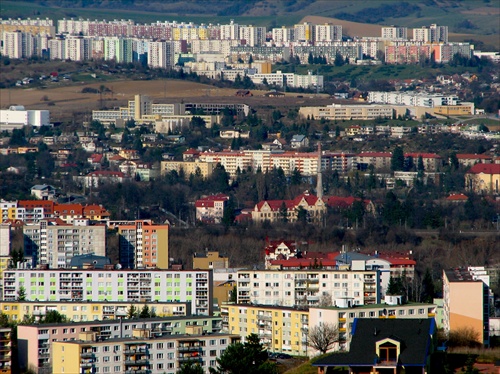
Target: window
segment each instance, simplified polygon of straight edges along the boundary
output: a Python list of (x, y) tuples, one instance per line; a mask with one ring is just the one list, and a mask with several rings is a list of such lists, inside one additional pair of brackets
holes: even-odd
[(397, 360), (397, 348), (394, 344), (387, 342), (388, 343), (383, 343), (379, 348), (379, 358), (381, 362), (396, 362)]

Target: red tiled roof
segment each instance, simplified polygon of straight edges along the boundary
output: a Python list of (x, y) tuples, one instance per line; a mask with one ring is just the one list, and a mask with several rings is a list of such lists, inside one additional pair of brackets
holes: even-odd
[(492, 159), (492, 157), (488, 155), (480, 154), (456, 154), (457, 159), (482, 159), (487, 160)]
[(388, 152), (363, 152), (356, 155), (359, 157), (392, 157), (392, 153)]
[(414, 260), (401, 258), (385, 257), (379, 257), (382, 259), (386, 260), (392, 264), (393, 265), (411, 265), (415, 266), (416, 265), (416, 261)]
[[(270, 264), (275, 266), (290, 267), (301, 267), (305, 268), (312, 267), (315, 263), (314, 258), (298, 258), (300, 259), (294, 258), (289, 258), (287, 261), (286, 259), (280, 260), (270, 260)], [(317, 261), (316, 265), (327, 266), (329, 267), (336, 266), (336, 261), (331, 259), (316, 259)]]
[(195, 203), (195, 207), (214, 207), (215, 202), (218, 201), (225, 201), (229, 200), (229, 196), (222, 194), (215, 194), (217, 195), (212, 195), (202, 198), (198, 199)]
[(60, 215), (78, 215), (83, 216), (83, 206), (80, 204), (56, 204), (54, 208), (54, 213), (56, 213)]
[(479, 163), (475, 165), (466, 173), (481, 174), (479, 173), (490, 174), (500, 174), (500, 164), (491, 164)]
[(451, 201), (467, 201), (468, 199), (468, 197), (466, 195), (462, 194), (452, 194), (446, 198), (446, 200)]
[[(329, 196), (331, 197), (325, 197), (325, 201), (328, 206), (335, 208), (347, 208), (351, 206), (356, 201), (361, 201), (361, 198), (351, 196), (347, 197), (333, 196)], [(363, 201), (366, 206), (370, 203), (370, 200), (363, 200)]]
[(20, 200), (18, 203), (18, 207), (27, 208), (44, 208), (46, 214), (52, 214), (54, 211), (54, 207), (55, 203), (53, 201), (43, 200)]

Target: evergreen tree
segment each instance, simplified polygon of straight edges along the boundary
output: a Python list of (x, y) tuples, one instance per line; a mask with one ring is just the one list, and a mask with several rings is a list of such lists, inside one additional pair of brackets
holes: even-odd
[(396, 146), (393, 152), (391, 159), (391, 170), (394, 171), (404, 171), (405, 161), (403, 149), (402, 147)]

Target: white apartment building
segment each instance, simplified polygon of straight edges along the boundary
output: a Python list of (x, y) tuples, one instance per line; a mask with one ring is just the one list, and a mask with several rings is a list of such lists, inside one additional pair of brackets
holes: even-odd
[(286, 27), (287, 26), (283, 26), (280, 28), (273, 28), (272, 31), (272, 38), (273, 42), (277, 45), (281, 45), (284, 43), (289, 43), (294, 41), (294, 32), (295, 32), (294, 28)]
[(423, 25), (421, 28), (413, 28), (413, 41), (432, 42), (439, 42), (448, 43), (448, 26), (440, 26), (433, 24), (428, 27)]
[(65, 50), (66, 44), (64, 39), (60, 38), (56, 38), (54, 39), (49, 39), (47, 43), (49, 54), (51, 60), (63, 60), (66, 54)]
[(54, 372), (61, 373), (75, 373), (79, 372), (100, 373), (157, 373), (176, 374), (186, 362), (198, 363), (205, 373), (209, 374), (209, 369), (217, 366), (216, 359), (222, 355), (229, 345), (237, 342), (241, 339), (238, 335), (220, 334), (202, 335), (199, 326), (193, 326), (186, 335), (159, 336), (155, 337), (151, 330), (138, 328), (133, 331), (133, 337), (127, 338), (110, 339), (105, 341), (97, 341), (94, 333), (81, 333), (78, 341), (58, 341), (53, 343), (52, 355)]
[(88, 254), (94, 254), (100, 256), (105, 256), (105, 245), (106, 225), (100, 225), (91, 226), (88, 220), (81, 219), (74, 221), (73, 225), (65, 224), (60, 226), (51, 220), (42, 220), (37, 224), (23, 226), (25, 256), (31, 256), (33, 265), (44, 264), (54, 268), (63, 268), (69, 266), (71, 260), (74, 256)]
[(149, 42), (148, 49), (148, 66), (155, 68), (169, 68), (175, 65), (174, 58), (175, 55), (174, 50), (174, 43), (166, 41), (160, 41), (156, 42)]
[(314, 37), (315, 25), (309, 22), (305, 22), (303, 23), (294, 25), (294, 41), (299, 41), (312, 42), (314, 41)]
[(339, 298), (351, 298), (354, 305), (374, 304), (380, 302), (380, 274), (376, 271), (293, 270), (280, 271), (266, 270), (239, 270), (237, 280), (237, 302), (267, 305), (298, 306), (317, 306), (322, 298), (329, 298), (330, 302)]
[(392, 118), (394, 110), (393, 107), (386, 105), (351, 105), (333, 104), (323, 107), (301, 107), (299, 111), (300, 116), (304, 118), (308, 117), (314, 117), (315, 119), (319, 119), (323, 118), (329, 120), (372, 120), (379, 117), (386, 118)]
[(459, 105), (460, 101), (457, 95), (445, 95), (424, 93), (400, 92), (392, 92), (370, 91), (368, 94), (368, 102), (395, 105), (401, 105), (423, 107), (434, 108), (432, 107), (447, 105)]
[(3, 44), (2, 55), (17, 59), (31, 57), (34, 52), (34, 42), (33, 35), (28, 32), (15, 31), (11, 32), (4, 32), (2, 40)]
[(407, 27), (395, 26), (389, 26), (387, 27), (382, 27), (381, 32), (381, 38), (387, 40), (407, 40), (408, 38), (407, 29), (408, 31)]
[(319, 90), (323, 90), (323, 86), (324, 78), (322, 75), (313, 75), (311, 71), (306, 75), (300, 75), (293, 73), (284, 73), (281, 71), (277, 71), (276, 73), (260, 74), (259, 73), (247, 76), (256, 84), (263, 84), (264, 80), (265, 79), (269, 85), (275, 85), (279, 87), (285, 87), (283, 86), (298, 88), (298, 87), (307, 88), (318, 88)]
[(0, 257), (9, 257), (10, 253), (10, 225), (6, 224), (0, 224)]
[(316, 42), (325, 42), (342, 41), (342, 25), (335, 25), (327, 23), (323, 25), (315, 25), (315, 29), (314, 40)]
[(110, 301), (137, 302), (172, 301), (191, 302), (191, 314), (211, 315), (213, 310), (212, 299), (212, 271), (133, 270), (109, 270), (43, 269), (16, 269), (4, 271), (4, 301), (17, 300), (21, 286), (25, 290), (26, 300), (31, 301), (37, 300), (42, 301)]
[(83, 35), (88, 35), (88, 32), (90, 20), (89, 19), (85, 20), (81, 19), (76, 20), (72, 18), (70, 19), (63, 18), (62, 20), (58, 20), (57, 25), (57, 29), (59, 33), (67, 33), (71, 35), (77, 35), (81, 33)]
[(245, 40), (247, 45), (251, 46), (251, 47), (263, 45), (266, 40), (266, 27), (248, 26), (239, 26), (239, 40)]
[(220, 25), (220, 40), (234, 40), (238, 39), (239, 35), (239, 25), (233, 22), (235, 21), (231, 20), (229, 25)]

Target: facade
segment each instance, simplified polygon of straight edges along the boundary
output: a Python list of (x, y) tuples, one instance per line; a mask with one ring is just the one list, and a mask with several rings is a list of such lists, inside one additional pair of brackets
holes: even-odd
[(407, 38), (407, 27), (393, 26), (389, 26), (387, 27), (382, 27), (381, 30), (381, 38), (387, 40), (406, 40)]
[(489, 281), (473, 274), (472, 270), (459, 269), (443, 271), (443, 288), (444, 330), (449, 333), (463, 329), (473, 329), (476, 341), (488, 348), (490, 339), (489, 334), (490, 296)]
[(392, 153), (388, 152), (363, 152), (357, 155), (356, 154), (355, 164), (358, 165), (358, 168), (364, 169), (371, 165), (373, 165), (375, 169), (380, 170), (390, 170), (391, 163)]
[[(370, 319), (374, 321), (388, 319), (433, 319), (436, 313), (436, 304), (430, 304), (418, 303), (398, 304), (379, 303), (379, 304), (361, 306), (343, 305), (343, 307), (334, 306), (328, 307), (319, 307), (317, 306), (309, 308), (309, 328), (313, 328), (323, 323), (328, 322), (335, 325), (339, 328), (339, 341), (332, 349), (332, 351), (344, 351), (349, 350), (354, 328), (355, 318), (366, 319)], [(315, 355), (319, 353), (310, 348), (310, 354)]]
[(470, 169), (469, 169), (465, 175), (465, 184), (466, 190), (477, 193), (498, 195), (500, 192), (500, 164), (486, 164), (480, 163), (475, 165)]
[(3, 46), (2, 55), (15, 59), (28, 58), (32, 56), (34, 52), (34, 39), (32, 34), (28, 32), (24, 32), (19, 30), (8, 32), (3, 32), (2, 44)]
[(42, 184), (44, 185), (36, 185), (31, 188), (31, 194), (37, 198), (37, 199), (44, 200), (51, 200), (55, 197), (56, 191), (55, 187), (54, 187), (50, 185)]
[(137, 220), (130, 222), (118, 222), (113, 225), (118, 229), (119, 241), (120, 264), (125, 268), (132, 269), (152, 268), (165, 269), (169, 269), (169, 243), (168, 241), (169, 225), (159, 225), (155, 224), (150, 220)]
[[(12, 322), (17, 323), (32, 317), (37, 321), (45, 316), (47, 312), (54, 310), (67, 317), (68, 321), (79, 322), (83, 322), (103, 320), (118, 320), (127, 317), (130, 307), (133, 303), (124, 301), (20, 301), (14, 300), (10, 301), (2, 300), (0, 303), (1, 310)], [(186, 316), (191, 316), (191, 306), (190, 302), (164, 301), (152, 301), (150, 302), (134, 302), (133, 304), (139, 311), (146, 306), (159, 317)]]
[(93, 333), (82, 333), (77, 341), (53, 342), (52, 357), (54, 373), (106, 372), (113, 373), (158, 373), (175, 374), (185, 362), (192, 361), (199, 363), (205, 373), (209, 373), (209, 368), (217, 365), (216, 360), (229, 345), (239, 341), (239, 336), (235, 335), (221, 334), (201, 335), (201, 327), (193, 326), (188, 330), (192, 334), (154, 337), (149, 329), (135, 328), (132, 338), (120, 338), (103, 341), (97, 341)]
[(353, 105), (334, 104), (324, 107), (301, 107), (299, 113), (302, 118), (310, 117), (315, 119), (336, 120), (373, 120), (377, 118), (393, 118), (394, 110), (392, 106), (384, 105)]
[(90, 269), (86, 270), (74, 269), (32, 269), (9, 269), (4, 272), (4, 301), (13, 301), (17, 299), (21, 288), (23, 288), (28, 301), (43, 300), (50, 302), (63, 301), (87, 301), (110, 302), (115, 301), (132, 303), (148, 302), (173, 301), (192, 302), (191, 314), (210, 315), (212, 311), (212, 272), (204, 270), (188, 271), (153, 270), (106, 270)]
[(209, 270), (210, 269), (225, 269), (229, 268), (229, 258), (220, 255), (218, 251), (208, 251), (205, 253), (195, 253), (193, 257), (193, 269)]
[(440, 26), (433, 24), (428, 27), (423, 25), (421, 28), (413, 28), (413, 41), (420, 41), (428, 43), (439, 42), (448, 43), (448, 26)]
[(51, 343), (55, 341), (71, 341), (79, 339), (79, 334), (87, 332), (94, 333), (98, 340), (104, 340), (122, 338), (131, 338), (134, 330), (138, 328), (150, 330), (153, 337), (186, 334), (186, 327), (189, 332), (189, 326), (201, 326), (203, 333), (216, 333), (220, 331), (222, 320), (218, 317), (203, 317), (199, 316), (177, 317), (168, 317), (132, 319), (106, 320), (85, 322), (76, 322), (38, 325), (20, 325), (18, 330), (19, 362), (21, 369), (31, 368), (38, 372), (42, 372), (43, 368), (50, 365), (50, 359)]
[(4, 110), (0, 110), (0, 130), (10, 131), (21, 128), (24, 126), (32, 126), (37, 127), (46, 126), (50, 126), (50, 112), (47, 110), (25, 110), (25, 106), (19, 105), (17, 106), (10, 106), (9, 109)]
[(239, 270), (237, 281), (237, 302), (265, 305), (300, 306), (317, 306), (322, 298), (331, 300), (343, 297), (353, 298), (353, 305), (359, 305), (374, 304), (380, 302), (380, 277), (378, 271), (350, 271), (316, 270), (286, 270), (282, 271), (272, 270)]
[(252, 211), (252, 221), (256, 223), (261, 223), (265, 221), (274, 222), (294, 222), (298, 220), (300, 211), (304, 210), (306, 215), (305, 219), (309, 222), (320, 223), (326, 212), (326, 206), (323, 200), (307, 192), (298, 196), (292, 200), (265, 200), (257, 203)]
[(282, 306), (255, 305), (243, 304), (222, 304), (223, 331), (239, 335), (243, 342), (249, 334), (257, 334), (261, 342), (268, 351), (273, 352), (281, 352), (299, 356), (307, 356), (307, 338), (309, 322), (309, 310)]
[(106, 234), (106, 228), (104, 224), (90, 225), (89, 220), (84, 219), (74, 220), (73, 224), (58, 223), (54, 220), (41, 220), (38, 224), (26, 225), (23, 228), (24, 240), (24, 253), (26, 257), (32, 257), (32, 266), (41, 265), (46, 265), (52, 268), (63, 268), (68, 267), (74, 255), (93, 254), (100, 256), (105, 256)]
[(454, 95), (446, 95), (423, 93), (401, 92), (368, 91), (368, 101), (371, 102), (385, 104), (401, 105), (412, 106), (427, 107), (431, 108), (439, 106), (457, 106), (460, 102), (458, 96)]
[(195, 160), (193, 161), (161, 161), (161, 175), (165, 176), (166, 175), (173, 171), (177, 172), (178, 174), (182, 172), (184, 174), (185, 178), (189, 178), (190, 175), (195, 175), (199, 173), (205, 179), (211, 176), (217, 164), (216, 162), (205, 162), (201, 160)]
[(12, 348), (11, 337), (12, 331), (10, 327), (6, 328), (0, 328), (0, 374), (10, 374), (12, 371)]
[(196, 219), (203, 222), (208, 223), (220, 223), (224, 216), (224, 211), (226, 206), (229, 199), (229, 195), (219, 194), (204, 197), (199, 199), (195, 201), (196, 215)]

